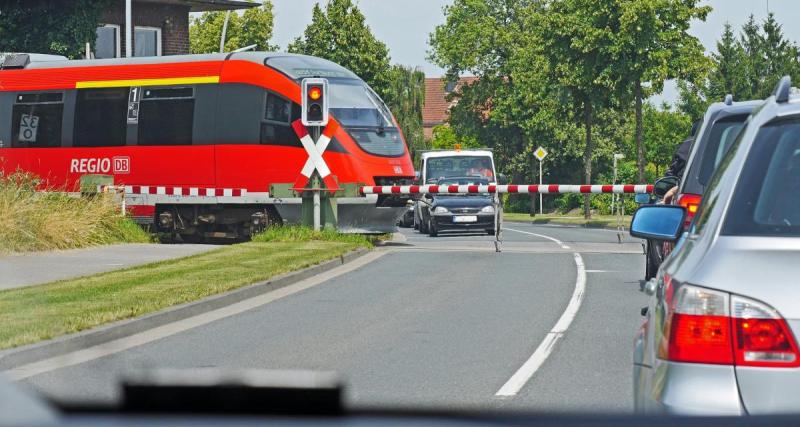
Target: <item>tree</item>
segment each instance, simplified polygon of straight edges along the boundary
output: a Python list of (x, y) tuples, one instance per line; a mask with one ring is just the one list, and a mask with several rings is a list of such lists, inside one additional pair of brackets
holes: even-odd
[(388, 83), (384, 91), (384, 99), (398, 122), (411, 152), (425, 148), (425, 140), (423, 132), (422, 113), (425, 97), (425, 75), (421, 70), (394, 64), (389, 71), (387, 79)]
[(296, 38), (288, 47), (288, 52), (305, 54), (324, 58), (339, 64), (355, 73), (375, 90), (381, 96), (386, 95), (390, 60), (388, 49), (384, 43), (375, 38), (365, 21), (365, 17), (352, 0), (329, 0), (323, 11), (318, 2), (313, 8), (312, 21), (305, 29), (303, 36)]
[[(273, 51), (279, 48), (269, 43), (273, 35), (274, 22), (273, 6), (271, 2), (267, 0), (259, 7), (248, 9), (241, 15), (235, 12), (229, 13), (229, 19), (224, 47), (226, 52), (252, 45), (256, 45), (255, 50), (264, 51)], [(209, 53), (218, 52), (225, 19), (227, 12), (221, 11), (205, 12), (199, 17), (193, 19), (189, 28), (190, 44), (190, 52), (195, 53)]]
[(93, 49), (96, 38), (96, 32), (102, 11), (108, 6), (110, 0), (73, 0), (68, 7), (64, 7), (63, 2), (56, 0), (5, 0), (0, 8), (0, 52), (27, 52), (63, 55), (73, 59), (82, 57), (85, 53), (85, 44), (89, 42)]
[(715, 65), (709, 76), (707, 93), (709, 98), (721, 100), (728, 94), (732, 94), (737, 99), (747, 99), (750, 95), (750, 89), (747, 81), (746, 54), (741, 44), (736, 39), (730, 24), (726, 23), (724, 29), (722, 37), (717, 43), (717, 52), (712, 54)]
[(692, 122), (689, 116), (680, 112), (672, 111), (668, 104), (661, 105), (660, 109), (656, 108), (650, 103), (646, 103), (643, 108), (644, 134), (644, 141), (649, 155), (649, 159), (655, 166), (656, 176), (664, 171), (671, 161), (673, 155), (679, 144), (689, 136)]
[[(592, 131), (597, 110), (611, 105), (622, 82), (616, 72), (615, 64), (619, 59), (615, 44), (615, 34), (619, 31), (618, 22), (612, 16), (619, 12), (616, 0), (557, 0), (549, 3), (547, 9), (535, 15), (534, 27), (540, 43), (536, 46), (540, 54), (548, 60), (551, 81), (567, 93), (584, 128), (584, 146), (583, 161), (584, 183), (591, 184), (594, 142)], [(584, 217), (590, 218), (590, 201), (588, 194), (584, 196)]]
[(438, 125), (433, 128), (433, 134), (429, 144), (432, 149), (447, 149), (452, 150), (458, 144), (465, 149), (481, 147), (476, 139), (469, 137), (459, 137), (453, 129), (453, 128), (447, 125)]
[[(707, 60), (703, 54), (704, 48), (697, 38), (687, 33), (692, 19), (704, 20), (712, 8), (697, 6), (698, 0), (620, 0), (610, 4), (606, 11), (609, 28), (616, 28), (614, 52), (619, 56), (613, 65), (617, 68), (616, 72), (625, 83), (621, 88), (623, 96), (631, 94), (634, 100), (635, 120), (635, 136), (637, 151), (638, 180), (641, 184), (645, 179), (645, 166), (646, 162), (642, 111), (644, 99), (649, 92), (659, 93), (667, 79), (696, 75), (707, 66)], [(643, 82), (650, 82), (649, 91), (643, 88)]]
[(717, 44), (717, 52), (711, 55), (713, 66), (708, 74), (687, 82), (680, 82), (680, 109), (696, 119), (706, 109), (709, 103), (722, 101), (727, 94), (732, 94), (735, 100), (763, 99), (769, 96), (780, 78), (785, 75), (790, 75), (796, 82), (800, 77), (800, 50), (797, 44), (788, 40), (783, 36), (782, 29), (775, 19), (774, 15), (770, 14), (761, 26), (751, 17), (743, 26), (737, 38), (728, 24)]

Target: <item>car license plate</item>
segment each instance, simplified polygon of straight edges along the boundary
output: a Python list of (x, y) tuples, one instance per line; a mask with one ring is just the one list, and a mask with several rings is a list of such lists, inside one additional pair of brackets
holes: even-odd
[(453, 218), (453, 222), (456, 223), (472, 223), (477, 222), (477, 216), (471, 215), (473, 216), (454, 216)]

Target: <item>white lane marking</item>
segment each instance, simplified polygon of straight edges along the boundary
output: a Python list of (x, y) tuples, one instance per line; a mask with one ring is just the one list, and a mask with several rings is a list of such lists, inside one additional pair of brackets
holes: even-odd
[(558, 244), (561, 248), (566, 249), (570, 249), (570, 247), (559, 240), (555, 238), (548, 236), (540, 234), (508, 228), (503, 227), (503, 230), (511, 231), (515, 232), (534, 236), (550, 240)]
[(555, 325), (530, 357), (508, 381), (496, 392), (495, 396), (504, 397), (511, 397), (517, 394), (543, 364), (551, 353), (557, 341), (563, 337), (580, 308), (585, 293), (586, 281), (586, 272), (583, 260), (579, 253), (574, 253), (574, 260), (577, 267), (577, 277), (573, 294), (567, 307)]
[(588, 273), (605, 273), (616, 272), (618, 271), (602, 270), (585, 270), (587, 274)]
[(2, 372), (8, 380), (17, 381), (48, 372), (84, 363), (136, 347), (232, 316), (254, 309), (280, 299), (310, 288), (373, 262), (389, 251), (376, 250), (353, 261), (323, 273), (282, 288), (209, 312), (164, 325), (139, 333), (130, 336), (40, 361), (24, 365)]

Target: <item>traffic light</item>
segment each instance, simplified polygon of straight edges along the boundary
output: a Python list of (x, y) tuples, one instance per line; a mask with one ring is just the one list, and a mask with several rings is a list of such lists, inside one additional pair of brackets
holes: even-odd
[(328, 121), (328, 102), (327, 98), (328, 90), (328, 83), (327, 79), (319, 78), (305, 78), (302, 82), (302, 115), (301, 119), (304, 126), (326, 126)]

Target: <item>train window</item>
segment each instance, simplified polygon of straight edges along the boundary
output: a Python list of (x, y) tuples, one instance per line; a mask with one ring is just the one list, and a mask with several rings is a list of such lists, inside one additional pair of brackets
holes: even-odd
[(291, 108), (291, 102), (275, 94), (268, 92), (266, 95), (265, 120), (270, 121), (288, 124), (290, 123)]
[(76, 106), (74, 129), (74, 147), (124, 146), (126, 142), (127, 114), (128, 96), (129, 88), (82, 89), (78, 91)]
[(292, 117), (296, 117), (300, 115), (299, 106), (284, 98), (271, 92), (267, 92), (265, 96), (265, 103), (263, 119), (261, 124), (260, 139), (260, 144), (279, 145), (301, 146), (299, 139), (291, 127)]
[(63, 104), (63, 93), (57, 92), (47, 93), (22, 93), (17, 95), (12, 114), (12, 147), (32, 148), (37, 147), (61, 147)]
[(143, 91), (139, 115), (138, 136), (138, 145), (192, 145), (194, 110), (194, 91), (192, 87), (178, 87), (176, 88), (148, 88)]

